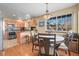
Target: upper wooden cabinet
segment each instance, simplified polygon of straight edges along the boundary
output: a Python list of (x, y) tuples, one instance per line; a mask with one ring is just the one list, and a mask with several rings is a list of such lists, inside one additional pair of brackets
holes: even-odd
[(18, 20), (16, 21), (17, 27), (25, 27), (25, 22), (22, 20)]
[(35, 27), (37, 23), (38, 22), (34, 19), (33, 18), (30, 22), (30, 26), (33, 27)]
[(8, 25), (9, 24), (13, 24), (17, 27), (25, 27), (25, 22), (21, 19), (17, 20), (19, 19), (14, 19), (8, 18), (4, 18), (5, 26), (6, 28)]
[(9, 24), (15, 24), (13, 25), (18, 26), (16, 24), (16, 20), (9, 18), (5, 18), (3, 19), (5, 23), (4, 27), (5, 27), (6, 29)]

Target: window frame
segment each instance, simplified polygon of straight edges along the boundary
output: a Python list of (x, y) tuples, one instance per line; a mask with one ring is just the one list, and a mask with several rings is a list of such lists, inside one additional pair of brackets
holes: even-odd
[[(66, 26), (66, 30), (64, 31), (65, 30), (58, 31), (58, 21), (57, 17), (59, 16), (55, 16), (56, 18), (56, 28), (55, 32), (67, 32), (68, 31), (67, 24)], [(67, 19), (67, 15), (71, 15), (70, 18), (71, 16), (71, 20), (70, 25), (72, 30), (72, 27), (73, 15), (72, 13), (68, 13), (70, 14), (65, 14)], [(49, 18), (47, 21), (47, 23), (49, 19), (50, 20)], [(48, 26), (48, 25), (49, 24), (45, 25)], [(49, 30), (48, 27), (47, 30)], [(61, 16), (63, 16), (62, 14)], [(52, 18), (53, 18), (53, 17), (52, 16)]]

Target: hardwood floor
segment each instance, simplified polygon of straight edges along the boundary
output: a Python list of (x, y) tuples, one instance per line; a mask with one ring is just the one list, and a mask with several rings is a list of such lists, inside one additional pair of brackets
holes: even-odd
[(38, 54), (38, 51), (36, 51), (32, 52), (32, 44), (27, 45), (29, 44), (24, 44), (22, 45), (18, 45), (14, 47), (6, 49), (5, 52), (5, 56), (34, 56)]
[[(37, 56), (38, 55), (38, 51), (36, 51), (32, 52), (32, 44), (31, 43), (29, 44), (17, 45), (17, 46), (10, 48), (9, 48), (3, 51), (6, 52), (2, 55), (7, 56)], [(62, 50), (59, 50), (61, 56), (67, 56), (69, 54), (64, 54), (66, 53)], [(74, 56), (78, 56), (78, 54), (77, 53), (71, 52), (71, 55)]]
[(0, 49), (0, 57), (1, 55), (2, 57), (3, 53)]

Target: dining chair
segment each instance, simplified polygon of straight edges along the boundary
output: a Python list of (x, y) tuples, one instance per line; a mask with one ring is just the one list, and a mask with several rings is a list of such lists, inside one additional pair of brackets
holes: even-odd
[(75, 38), (76, 34), (74, 33), (70, 34), (71, 35), (67, 34), (66, 35), (63, 43), (60, 44), (59, 49), (64, 49), (64, 50), (67, 55), (67, 53), (68, 51), (68, 55), (71, 56), (70, 49), (69, 50), (70, 45), (69, 47), (70, 43), (72, 43), (72, 40)]
[(37, 39), (38, 35), (33, 32), (32, 33), (32, 37), (31, 35), (32, 39), (32, 53), (34, 49), (35, 50), (38, 50), (39, 52), (39, 46), (38, 37)]
[[(57, 49), (56, 45), (57, 47), (56, 42), (56, 34), (50, 34), (42, 33), (38, 33), (39, 45), (39, 55), (43, 55), (47, 56), (54, 55), (54, 57), (57, 53), (56, 52), (56, 47)], [(53, 42), (50, 42), (50, 40), (53, 40)], [(41, 43), (42, 41), (42, 45)]]

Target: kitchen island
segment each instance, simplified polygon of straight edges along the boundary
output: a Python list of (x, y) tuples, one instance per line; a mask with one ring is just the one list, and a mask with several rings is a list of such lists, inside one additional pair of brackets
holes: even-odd
[(20, 44), (28, 43), (32, 40), (30, 40), (31, 38), (31, 32), (27, 31), (22, 31), (24, 32), (16, 32), (17, 34), (17, 42)]

